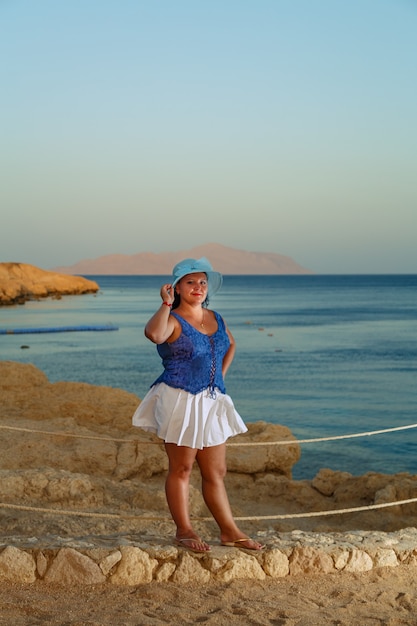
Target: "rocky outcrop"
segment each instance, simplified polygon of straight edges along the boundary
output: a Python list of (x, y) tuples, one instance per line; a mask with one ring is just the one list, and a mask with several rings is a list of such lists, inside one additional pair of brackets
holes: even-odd
[[(157, 477), (166, 470), (166, 456), (160, 441), (154, 436), (131, 426), (131, 418), (140, 401), (134, 394), (118, 389), (81, 383), (64, 382), (50, 383), (44, 373), (32, 365), (0, 361), (0, 391), (1, 395), (0, 418), (4, 431), (0, 444), (0, 467), (4, 469), (23, 470), (42, 467), (52, 469), (72, 471), (90, 476), (113, 478), (120, 480)], [(230, 472), (250, 475), (269, 471), (290, 478), (292, 466), (299, 459), (300, 449), (289, 429), (282, 426), (259, 422), (248, 425), (249, 433), (234, 439), (234, 443), (256, 441), (265, 443), (285, 439), (293, 442), (280, 451), (277, 447), (262, 446), (254, 448), (230, 447), (228, 463)], [(23, 426), (28, 430), (16, 436), (16, 431), (4, 429), (7, 423), (10, 427)], [(39, 430), (59, 433), (63, 436), (39, 436), (32, 430)]]
[[(268, 545), (264, 552), (253, 554), (219, 546), (216, 528), (202, 498), (198, 470), (191, 476), (190, 507), (197, 531), (214, 546), (209, 555), (189, 554), (169, 543), (175, 529), (167, 510), (164, 488), (167, 463), (162, 444), (155, 436), (132, 427), (130, 419), (140, 400), (136, 395), (117, 389), (70, 382), (50, 383), (43, 372), (29, 364), (0, 361), (0, 510), (2, 520), (0, 538), (0, 580), (22, 582), (41, 580), (65, 585), (109, 583), (127, 585), (153, 581), (227, 581), (237, 578), (263, 579), (312, 572), (365, 571), (375, 567), (417, 563), (417, 502), (375, 509), (371, 507), (416, 497), (417, 477), (407, 474), (387, 475), (376, 473), (357, 476), (324, 468), (311, 480), (292, 481), (291, 472), (300, 455), (300, 447), (287, 427), (259, 422), (248, 425), (249, 432), (228, 442), (228, 473), (226, 480), (231, 506), (242, 530)], [(363, 511), (345, 511), (357, 507)]]
[(28, 264), (18, 263), (0, 263), (0, 305), (24, 304), (25, 301), (48, 297), (60, 297), (63, 295), (74, 295), (79, 294), (94, 293), (98, 291), (99, 287), (96, 282), (80, 276), (71, 276), (44, 270)]
[[(24, 506), (93, 511), (104, 517), (99, 521), (102, 532), (131, 531), (135, 523), (131, 515), (159, 518), (158, 533), (165, 534), (169, 521), (164, 492), (164, 480), (167, 467), (166, 455), (160, 441), (153, 435), (131, 426), (131, 417), (140, 401), (136, 395), (119, 389), (72, 382), (50, 382), (42, 371), (30, 364), (0, 361), (0, 502)], [(255, 520), (246, 522), (247, 530), (257, 532), (270, 523), (278, 531), (307, 530), (324, 531), (357, 529), (392, 531), (414, 525), (417, 518), (417, 504), (386, 508), (383, 515), (377, 510), (339, 516), (296, 518), (303, 513), (379, 504), (413, 498), (417, 488), (417, 477), (405, 473), (394, 475), (375, 473), (358, 476), (323, 468), (312, 480), (292, 481), (292, 469), (300, 455), (300, 448), (290, 430), (283, 426), (258, 422), (248, 425), (248, 433), (229, 440), (227, 449), (228, 463), (227, 487), (235, 515)], [(49, 534), (56, 523), (64, 534), (81, 535), (95, 528), (98, 519), (58, 515), (56, 520), (42, 514), (29, 520), (26, 514), (18, 511), (2, 519), (3, 533), (18, 527), (22, 534), (35, 533), (39, 536)], [(197, 468), (192, 477), (190, 500), (192, 515), (197, 518), (210, 517), (201, 495), (199, 472)], [(155, 532), (155, 522), (143, 520), (142, 528)], [(126, 513), (121, 519), (108, 517), (108, 511)], [(261, 522), (262, 517), (275, 516), (276, 520)]]

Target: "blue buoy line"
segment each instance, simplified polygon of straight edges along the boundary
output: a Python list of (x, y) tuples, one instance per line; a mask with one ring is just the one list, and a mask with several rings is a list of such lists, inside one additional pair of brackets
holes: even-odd
[(67, 332), (90, 331), (115, 331), (120, 329), (116, 326), (108, 324), (106, 325), (86, 325), (68, 326), (56, 327), (34, 328), (1, 329), (0, 330), (0, 335), (28, 334), (47, 333)]

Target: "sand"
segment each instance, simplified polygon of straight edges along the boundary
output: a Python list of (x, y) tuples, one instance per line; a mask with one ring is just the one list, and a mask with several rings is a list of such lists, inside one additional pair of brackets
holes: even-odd
[(183, 624), (238, 625), (322, 626), (329, 624), (341, 626), (417, 625), (417, 567), (405, 566), (394, 568), (380, 568), (367, 573), (355, 574), (345, 573), (295, 577), (276, 580), (255, 581), (234, 581), (228, 584), (192, 585), (183, 586), (170, 583), (155, 583), (127, 588), (108, 585), (67, 589), (49, 587), (40, 582), (32, 585), (0, 585), (0, 624), (11, 626), (31, 625), (116, 626)]

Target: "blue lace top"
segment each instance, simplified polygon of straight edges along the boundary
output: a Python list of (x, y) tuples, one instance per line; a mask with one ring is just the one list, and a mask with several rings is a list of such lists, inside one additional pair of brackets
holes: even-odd
[(217, 331), (211, 335), (206, 335), (200, 332), (175, 312), (171, 312), (181, 324), (182, 331), (180, 337), (171, 343), (166, 342), (157, 346), (157, 350), (163, 362), (164, 371), (151, 386), (163, 382), (172, 387), (184, 389), (194, 395), (208, 388), (210, 395), (215, 398), (215, 388), (219, 389), (222, 393), (226, 393), (222, 371), (222, 364), (225, 355), (230, 346), (230, 342), (223, 319), (218, 313), (214, 312), (218, 326)]

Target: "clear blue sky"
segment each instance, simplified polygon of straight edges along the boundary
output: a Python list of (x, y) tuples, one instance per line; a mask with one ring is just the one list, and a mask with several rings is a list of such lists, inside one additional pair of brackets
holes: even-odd
[(317, 273), (417, 272), (417, 0), (0, 0), (1, 169), (0, 200), (0, 260), (32, 263), (46, 269), (108, 254), (185, 250), (199, 244), (215, 242), (240, 249), (285, 254)]

